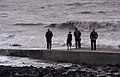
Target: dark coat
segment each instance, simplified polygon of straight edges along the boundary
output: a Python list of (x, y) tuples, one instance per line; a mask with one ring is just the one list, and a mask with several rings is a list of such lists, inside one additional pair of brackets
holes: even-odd
[(95, 40), (99, 37), (98, 36), (97, 32), (93, 31), (92, 33), (91, 31), (90, 38), (91, 40)]
[(47, 41), (51, 41), (53, 34), (51, 31), (47, 31), (45, 35), (47, 40)]
[(68, 34), (67, 41), (69, 43), (71, 43), (72, 39), (72, 34)]
[(79, 41), (81, 34), (81, 32), (77, 30), (75, 32), (74, 30), (74, 35), (75, 39), (78, 39)]

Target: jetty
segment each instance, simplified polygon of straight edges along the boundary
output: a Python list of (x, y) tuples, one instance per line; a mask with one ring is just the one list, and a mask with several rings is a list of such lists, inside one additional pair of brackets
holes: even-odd
[(61, 62), (72, 63), (79, 64), (83, 63), (95, 65), (106, 65), (108, 64), (113, 65), (120, 64), (120, 49), (110, 49), (100, 48), (96, 50), (90, 50), (90, 48), (86, 48), (76, 49), (73, 48), (72, 50), (60, 49), (62, 48), (48, 50), (46, 49), (36, 49), (33, 48), (29, 49), (0, 49), (0, 55), (14, 56), (23, 57), (28, 57), (37, 59), (50, 61)]

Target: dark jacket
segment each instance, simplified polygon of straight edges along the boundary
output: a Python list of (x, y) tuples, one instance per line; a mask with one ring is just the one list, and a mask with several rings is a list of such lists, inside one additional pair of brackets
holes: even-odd
[(45, 35), (47, 40), (50, 41), (51, 41), (53, 34), (51, 31), (47, 31)]
[(72, 34), (68, 34), (67, 41), (67, 42), (71, 42), (72, 40)]
[(81, 33), (81, 32), (77, 30), (75, 31), (74, 32), (75, 39), (80, 39)]
[(92, 33), (91, 31), (90, 38), (91, 40), (95, 40), (99, 37), (98, 36), (97, 32), (93, 31)]

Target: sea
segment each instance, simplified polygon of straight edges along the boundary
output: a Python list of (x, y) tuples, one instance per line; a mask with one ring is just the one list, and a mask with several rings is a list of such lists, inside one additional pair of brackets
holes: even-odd
[[(90, 40), (89, 36), (92, 29), (95, 29), (98, 34), (97, 45), (98, 48), (108, 48), (119, 49), (120, 47), (120, 1), (118, 0), (0, 0), (0, 48), (3, 49), (19, 49), (23, 48), (46, 49), (46, 44), (45, 33), (49, 27), (52, 32), (53, 32), (52, 44), (52, 48), (58, 48), (58, 49), (62, 48), (66, 49), (66, 44), (67, 34), (71, 31), (73, 35), (74, 29), (76, 27), (80, 30), (82, 34), (81, 37), (81, 41), (82, 47), (90, 48)], [(5, 56), (1, 55), (0, 58), (0, 65), (9, 66), (28, 66), (32, 65), (38, 67), (42, 66), (43, 67), (57, 65), (68, 66), (71, 64), (69, 63), (60, 63), (48, 62), (40, 60), (32, 59), (27, 57), (23, 58), (19, 57)], [(72, 48), (74, 48), (75, 43), (74, 39), (74, 35), (72, 41)], [(16, 44), (21, 46), (12, 46)]]

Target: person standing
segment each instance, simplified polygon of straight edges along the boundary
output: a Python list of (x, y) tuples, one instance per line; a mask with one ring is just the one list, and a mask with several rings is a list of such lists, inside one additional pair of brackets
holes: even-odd
[(51, 32), (49, 28), (45, 35), (47, 43), (47, 49), (51, 49), (52, 43), (52, 39), (53, 35), (52, 30)]
[(81, 42), (80, 44), (81, 40), (81, 33), (76, 27), (74, 33), (75, 40), (76, 50), (78, 47), (81, 48)]
[(70, 30), (69, 33), (67, 36), (67, 50), (69, 50), (69, 47), (71, 51), (72, 41), (72, 35)]
[(90, 35), (91, 43), (91, 50), (94, 50), (92, 49), (96, 50), (96, 40), (98, 37), (97, 31), (96, 33), (94, 28)]

